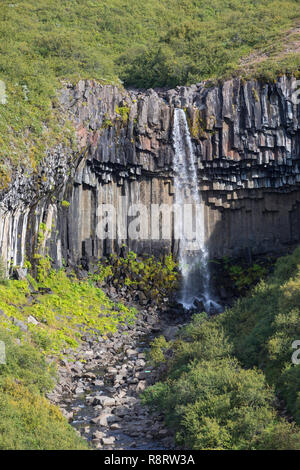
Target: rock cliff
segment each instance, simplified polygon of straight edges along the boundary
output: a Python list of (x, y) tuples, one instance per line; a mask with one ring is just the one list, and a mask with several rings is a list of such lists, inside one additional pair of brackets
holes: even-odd
[[(134, 204), (164, 204), (171, 206), (174, 200), (172, 131), (174, 106), (185, 109), (197, 161), (199, 185), (205, 206), (206, 237), (211, 257), (240, 254), (246, 249), (257, 255), (268, 252), (283, 252), (300, 241), (300, 106), (293, 103), (292, 97), (295, 87), (295, 79), (284, 76), (273, 83), (264, 83), (234, 79), (215, 86), (204, 83), (168, 90), (124, 90), (112, 85), (103, 86), (93, 81), (81, 81), (76, 85), (66, 85), (60, 95), (60, 103), (76, 127), (78, 146), (76, 151), (60, 146), (49, 151), (37, 174), (19, 169), (12, 184), (0, 197), (0, 255), (8, 264), (21, 265), (36, 252), (47, 252), (59, 266), (62, 262), (86, 264), (111, 252), (120, 252), (124, 244), (138, 252), (157, 253), (171, 250), (176, 254), (177, 244), (173, 236), (169, 239), (152, 239), (141, 233), (140, 239), (131, 240), (127, 225), (135, 218), (129, 208)], [(109, 203), (116, 208), (117, 231), (115, 239), (100, 239), (97, 231), (101, 223), (100, 208)], [(149, 226), (156, 223), (149, 212)]]

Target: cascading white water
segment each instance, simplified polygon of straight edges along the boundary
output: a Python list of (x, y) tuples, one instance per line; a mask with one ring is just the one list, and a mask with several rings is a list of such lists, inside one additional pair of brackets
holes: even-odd
[[(183, 278), (183, 283), (180, 295), (179, 302), (187, 309), (191, 308), (196, 300), (202, 301), (206, 312), (219, 311), (220, 307), (212, 298), (210, 291), (210, 277), (208, 263), (208, 253), (205, 241), (205, 230), (204, 207), (198, 185), (196, 159), (194, 153), (191, 139), (185, 113), (182, 109), (175, 108), (174, 113), (173, 140), (175, 154), (173, 163), (174, 175), (174, 188), (175, 202), (177, 209), (175, 212), (175, 237), (179, 243), (179, 262)], [(194, 231), (192, 227), (193, 215), (194, 213)]]

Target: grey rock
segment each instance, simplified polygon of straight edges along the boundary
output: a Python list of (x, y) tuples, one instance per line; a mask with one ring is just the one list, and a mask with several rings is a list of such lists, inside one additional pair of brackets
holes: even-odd
[(13, 322), (16, 326), (20, 328), (21, 331), (26, 332), (28, 331), (28, 326), (23, 322), (22, 321), (15, 318), (13, 318)]
[(171, 326), (164, 330), (162, 334), (167, 339), (165, 340), (170, 341), (174, 339), (175, 339), (176, 335), (178, 332), (179, 328), (176, 326)]
[(29, 315), (27, 319), (27, 322), (34, 325), (38, 325), (39, 323), (33, 316)]

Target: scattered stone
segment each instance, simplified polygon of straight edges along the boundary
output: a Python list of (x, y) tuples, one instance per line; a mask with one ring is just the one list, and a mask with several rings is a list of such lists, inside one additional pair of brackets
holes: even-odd
[(167, 341), (170, 341), (175, 339), (177, 332), (178, 334), (179, 327), (177, 326), (171, 326), (162, 332), (163, 335)]
[(40, 323), (31, 315), (29, 316), (28, 316), (27, 320), (29, 324), (37, 325)]
[(94, 438), (92, 439), (99, 439), (99, 440), (103, 438), (104, 436), (105, 438), (105, 434), (102, 432), (97, 430), (97, 431), (94, 432), (92, 437)]
[(13, 323), (20, 328), (21, 331), (26, 332), (28, 331), (28, 326), (23, 322), (22, 321), (15, 318), (13, 318)]
[(111, 430), (117, 430), (121, 429), (121, 425), (118, 423), (113, 423), (112, 425), (111, 423), (111, 427), (110, 425)]
[(111, 436), (110, 437), (102, 438), (102, 444), (105, 445), (113, 445), (115, 441), (115, 437)]
[(144, 391), (146, 388), (147, 384), (148, 383), (144, 380), (141, 381), (140, 380), (136, 388), (137, 393)]
[(114, 406), (115, 404), (115, 399), (107, 396), (101, 396), (101, 395), (95, 397), (93, 403), (97, 405), (99, 404), (105, 407), (108, 406), (106, 407)]
[[(97, 449), (115, 450), (138, 449), (172, 449), (172, 438), (167, 430), (163, 428), (162, 418), (160, 414), (150, 414), (140, 401), (139, 395), (147, 386), (155, 380), (156, 372), (154, 368), (147, 366), (145, 353), (142, 348), (148, 348), (149, 341), (140, 342), (140, 338), (158, 330), (163, 332), (168, 339), (175, 336), (179, 326), (171, 326), (166, 322), (163, 326), (158, 323), (158, 317), (155, 309), (148, 307), (144, 313), (138, 316), (134, 326), (129, 329), (127, 325), (121, 326), (120, 331), (106, 339), (102, 337), (94, 338), (86, 332), (83, 342), (72, 363), (62, 358), (58, 369), (59, 380), (51, 399), (55, 403), (59, 402), (64, 414), (74, 427), (80, 429), (81, 435), (90, 441), (93, 447)], [(126, 336), (121, 332), (126, 331)], [(72, 411), (67, 411), (71, 407)]]

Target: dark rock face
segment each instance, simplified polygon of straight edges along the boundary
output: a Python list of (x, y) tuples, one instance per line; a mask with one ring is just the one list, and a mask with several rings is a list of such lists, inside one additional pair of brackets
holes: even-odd
[[(19, 172), (13, 185), (1, 198), (0, 213), (0, 252), (5, 261), (23, 265), (26, 254), (29, 258), (35, 249), (46, 250), (59, 266), (64, 259), (71, 264), (77, 263), (88, 264), (94, 259), (111, 252), (120, 253), (123, 244), (140, 253), (159, 253), (171, 250), (176, 254), (177, 246), (173, 239), (151, 239), (151, 233), (142, 233), (136, 240), (130, 239), (129, 224), (139, 212), (128, 214), (128, 207), (141, 203), (150, 209), (151, 204), (171, 206), (174, 200), (172, 163), (174, 152), (172, 141), (173, 109), (178, 106), (185, 109), (198, 166), (199, 185), (205, 206), (206, 234), (211, 256), (237, 255), (247, 249), (256, 254), (268, 252), (283, 252), (300, 241), (300, 136), (299, 105), (293, 104), (294, 78), (281, 77), (276, 83), (263, 84), (256, 81), (243, 82), (237, 78), (214, 87), (201, 84), (164, 91), (126, 91), (113, 86), (102, 86), (92, 81), (81, 81), (75, 86), (66, 87), (61, 94), (61, 103), (76, 125), (79, 147), (76, 155), (62, 147), (49, 152), (38, 177), (23, 174)], [(99, 226), (103, 225), (101, 209), (104, 204), (112, 204), (116, 212), (116, 231), (113, 239), (99, 237)], [(43, 222), (43, 236), (38, 239), (37, 234)], [(70, 202), (70, 206), (60, 203), (65, 200)], [(151, 219), (150, 210), (147, 217)]]

